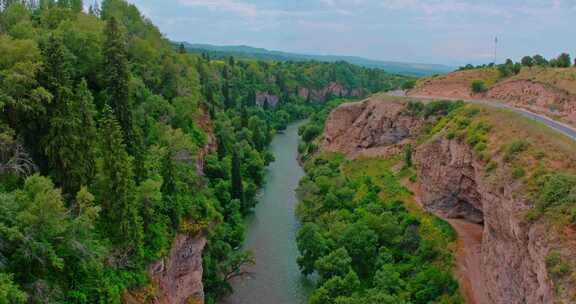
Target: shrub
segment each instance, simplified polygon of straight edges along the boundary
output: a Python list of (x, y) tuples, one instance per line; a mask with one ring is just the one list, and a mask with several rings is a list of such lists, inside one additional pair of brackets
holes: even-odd
[(403, 83), (401, 88), (403, 89), (401, 90), (410, 90), (414, 88), (416, 83), (416, 81), (414, 80), (410, 80), (412, 81), (407, 81)]
[(519, 179), (525, 176), (525, 172), (526, 173), (524, 169), (520, 167), (518, 167), (514, 169), (512, 173), (512, 178), (515, 179)]
[(505, 148), (504, 152), (504, 156), (503, 158), (505, 162), (510, 162), (514, 160), (519, 154), (525, 151), (529, 147), (529, 143), (528, 141), (523, 139), (519, 139), (514, 141), (506, 147)]
[(486, 165), (485, 170), (488, 174), (489, 173), (493, 171), (498, 167), (498, 163), (496, 161), (492, 160)]
[(553, 250), (546, 256), (545, 261), (549, 273), (553, 280), (557, 280), (567, 275), (570, 271), (570, 267), (567, 263), (563, 261), (561, 256), (559, 252), (555, 250)]
[(476, 93), (481, 93), (486, 91), (486, 87), (484, 82), (480, 80), (476, 80), (472, 82), (471, 87), (473, 92)]
[(576, 176), (559, 173), (555, 173), (544, 175), (538, 178), (537, 183), (539, 191), (536, 200), (537, 206), (541, 211), (552, 205), (557, 205), (576, 204)]

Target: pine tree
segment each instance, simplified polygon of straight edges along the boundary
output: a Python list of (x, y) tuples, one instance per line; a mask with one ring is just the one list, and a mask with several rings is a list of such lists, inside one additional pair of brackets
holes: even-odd
[(138, 207), (136, 206), (134, 177), (132, 165), (132, 159), (126, 151), (125, 145), (122, 140), (121, 128), (116, 120), (111, 108), (105, 105), (99, 133), (102, 135), (101, 149), (102, 163), (99, 174), (100, 190), (100, 200), (102, 204), (103, 222), (107, 224), (106, 227), (110, 234), (113, 242), (124, 247), (132, 250), (138, 254), (141, 253), (143, 238), (143, 231), (141, 219), (138, 213)]
[(225, 158), (227, 153), (226, 148), (226, 144), (224, 140), (222, 135), (219, 133), (218, 132), (216, 136), (217, 146), (217, 154), (219, 159), (221, 160)]
[(127, 147), (127, 151), (134, 157), (135, 163), (136, 175), (138, 178), (142, 176), (143, 168), (142, 138), (135, 126), (133, 115), (133, 104), (131, 96), (129, 83), (130, 77), (126, 39), (116, 19), (112, 17), (108, 19), (105, 31), (104, 59), (106, 87), (105, 94), (106, 102), (113, 110), (117, 120), (122, 129), (124, 140)]
[(88, 89), (85, 81), (82, 81), (78, 87), (75, 95), (73, 99), (69, 99), (61, 100), (56, 111), (50, 120), (50, 127), (49, 132), (46, 138), (46, 145), (45, 150), (47, 155), (55, 178), (67, 193), (76, 193), (82, 185), (88, 185), (94, 176), (95, 170), (95, 145), (96, 131), (93, 118), (94, 110), (91, 93)]
[(241, 169), (241, 161), (236, 148), (233, 151), (232, 157), (231, 176), (231, 197), (234, 199), (238, 199), (241, 203), (243, 211), (246, 211), (244, 207), (245, 207), (245, 202), (243, 186), (242, 182)]

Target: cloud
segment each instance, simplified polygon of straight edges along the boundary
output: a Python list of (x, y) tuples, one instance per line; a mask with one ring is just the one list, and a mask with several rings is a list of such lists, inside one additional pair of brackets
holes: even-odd
[(252, 18), (266, 16), (280, 16), (290, 14), (287, 11), (267, 9), (260, 8), (253, 4), (245, 1), (235, 0), (178, 0), (180, 4), (193, 7), (201, 7), (216, 11), (223, 11), (233, 13), (245, 17)]

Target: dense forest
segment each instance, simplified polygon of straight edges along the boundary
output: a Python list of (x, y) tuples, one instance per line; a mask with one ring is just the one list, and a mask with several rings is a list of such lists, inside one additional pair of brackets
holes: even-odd
[[(213, 60), (207, 55), (187, 54), (184, 49), (172, 45), (151, 22), (142, 16), (136, 7), (121, 0), (107, 0), (86, 10), (81, 0), (0, 0), (0, 303), (119, 303), (123, 291), (147, 284), (146, 265), (166, 255), (176, 232), (192, 234), (204, 231), (209, 235), (204, 254), (204, 280), (207, 304), (231, 290), (226, 277), (241, 264), (252, 260), (248, 254), (239, 250), (245, 232), (241, 217), (254, 207), (256, 193), (264, 181), (265, 167), (274, 157), (266, 150), (273, 134), (290, 122), (307, 116), (324, 106), (312, 95), (297, 94), (299, 90), (312, 91), (336, 82), (348, 92), (359, 91), (363, 95), (400, 86), (406, 78), (343, 63), (293, 62), (276, 63), (233, 59)], [(327, 99), (346, 96), (322, 96)]]

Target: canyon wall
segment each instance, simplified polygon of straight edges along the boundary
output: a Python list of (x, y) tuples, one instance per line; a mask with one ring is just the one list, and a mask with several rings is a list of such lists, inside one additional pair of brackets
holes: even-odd
[[(325, 102), (334, 97), (341, 98), (360, 98), (366, 95), (361, 88), (347, 88), (343, 85), (337, 82), (331, 82), (320, 88), (299, 87), (291, 95), (300, 97), (301, 98), (312, 102), (321, 103)], [(265, 91), (257, 91), (255, 98), (255, 104), (261, 107), (266, 105), (273, 108), (277, 106), (280, 101), (280, 97), (276, 94)]]
[[(512, 179), (504, 183), (493, 183), (486, 176), (485, 162), (476, 159), (471, 148), (463, 140), (451, 139), (440, 133), (433, 138), (414, 146), (414, 163), (417, 173), (417, 185), (421, 202), (425, 208), (444, 218), (462, 219), (466, 221), (483, 225), (479, 277), (465, 279), (481, 280), (490, 303), (476, 302), (480, 304), (518, 304), (555, 303), (555, 290), (544, 261), (550, 250), (551, 238), (546, 227), (538, 221), (528, 224), (521, 215), (533, 205), (517, 196), (519, 184)], [(324, 137), (320, 139), (320, 152), (343, 152), (349, 159), (363, 156), (386, 157), (403, 150), (402, 146), (408, 143), (414, 144), (426, 121), (422, 117), (406, 115), (403, 104), (393, 100), (383, 100), (379, 97), (356, 103), (344, 104), (334, 110), (326, 121)]]
[(532, 207), (529, 202), (516, 198), (516, 185), (513, 180), (506, 184), (493, 184), (485, 179), (485, 164), (476, 160), (467, 144), (460, 141), (439, 137), (419, 147), (416, 151), (414, 159), (418, 174), (418, 184), (420, 189), (421, 201), (426, 208), (446, 218), (460, 218), (483, 225), (481, 252), (481, 278), (474, 278), (482, 280), (493, 303), (504, 304), (539, 303), (554, 303), (554, 289), (547, 270), (545, 259), (549, 251), (547, 229), (537, 222), (531, 225), (522, 219), (523, 212)]

